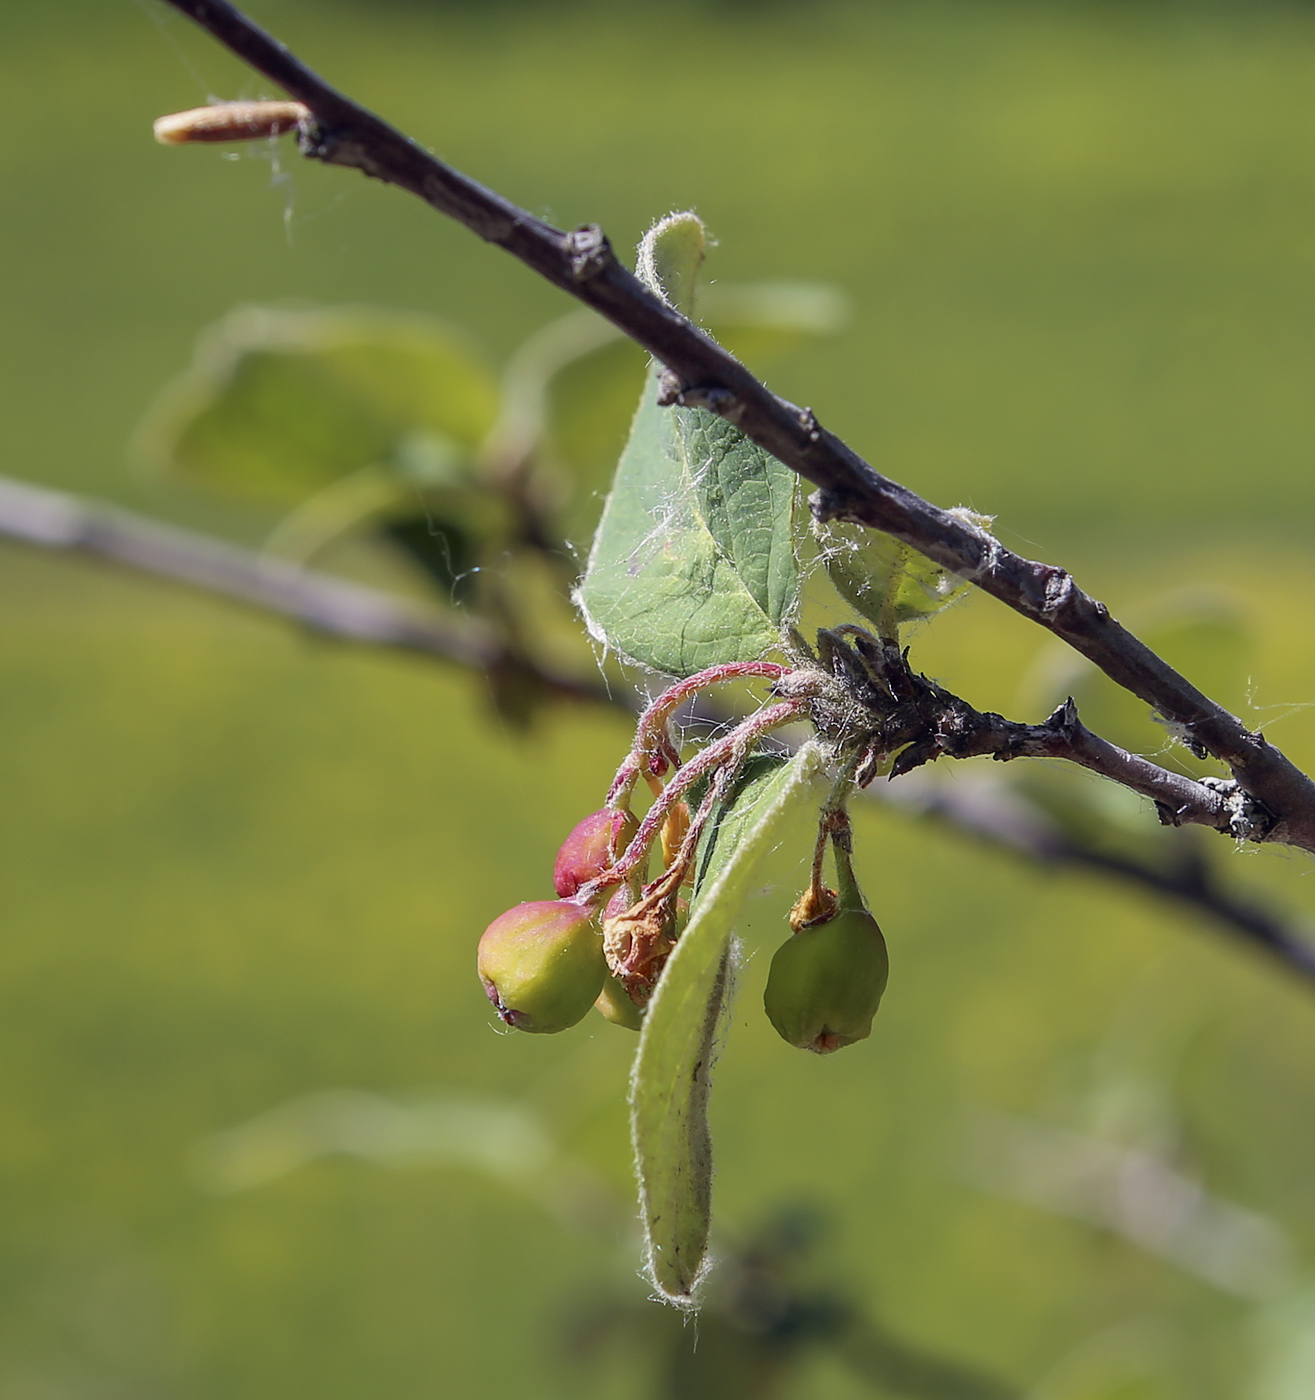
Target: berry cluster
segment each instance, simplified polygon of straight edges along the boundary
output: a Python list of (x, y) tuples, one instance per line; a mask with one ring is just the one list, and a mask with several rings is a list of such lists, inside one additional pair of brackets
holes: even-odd
[[(776, 663), (754, 662), (717, 666), (670, 687), (641, 715), (633, 745), (610, 787), (605, 805), (575, 826), (558, 851), (552, 878), (558, 899), (524, 902), (493, 920), (479, 941), (478, 966), (486, 993), (507, 1026), (548, 1034), (574, 1026), (595, 1006), (606, 1019), (637, 1030), (662, 970), (683, 930), (689, 907), (682, 891), (692, 882), (695, 853), (711, 814), (727, 796), (747, 756), (767, 733), (808, 714), (807, 688), (788, 684), (799, 675)], [(838, 798), (822, 812), (811, 883), (790, 914), (792, 936), (773, 959), (764, 1001), (770, 1022), (788, 1043), (824, 1054), (867, 1036), (886, 981), (885, 942), (856, 885), (850, 861), (849, 823)], [(682, 702), (709, 684), (751, 677), (769, 678), (783, 695), (684, 763), (671, 733), (671, 717)], [(838, 891), (821, 883), (826, 845), (833, 847)], [(641, 820), (630, 808), (640, 783), (648, 787), (653, 801)], [(660, 874), (648, 879), (654, 854), (660, 854)]]

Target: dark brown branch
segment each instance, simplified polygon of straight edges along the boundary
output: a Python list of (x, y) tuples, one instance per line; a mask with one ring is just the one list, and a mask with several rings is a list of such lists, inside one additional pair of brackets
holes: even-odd
[(512, 656), (490, 629), (476, 622), (447, 620), (384, 591), (272, 559), (212, 537), (151, 521), (134, 514), (0, 477), (0, 535), (40, 547), (72, 550), (195, 586), (283, 616), (336, 639), (415, 652), (494, 675), (520, 664), (538, 687), (566, 698), (606, 703), (611, 697), (602, 686), (551, 673)]
[(1094, 735), (1081, 724), (1071, 698), (1040, 725), (1022, 724), (974, 707), (908, 666), (907, 655), (893, 642), (883, 642), (853, 624), (818, 634), (818, 649), (801, 667), (775, 683), (782, 695), (808, 699), (817, 731), (839, 751), (853, 756), (857, 783), (864, 787), (888, 764), (893, 779), (944, 756), (959, 759), (987, 756), (1003, 761), (1021, 757), (1065, 759), (1153, 800), (1163, 825), (1202, 825), (1241, 838), (1264, 839), (1269, 815), (1254, 808), (1237, 784), (1195, 780), (1168, 770)]
[[(1174, 773), (1093, 734), (1082, 725), (1071, 697), (1042, 724), (1028, 725), (1010, 721), (994, 713), (973, 711), (959, 700), (955, 716), (964, 726), (943, 751), (958, 757), (986, 755), (998, 760), (1026, 757), (1056, 758), (1072, 762), (1154, 801), (1162, 824), (1174, 826), (1199, 825), (1230, 833), (1243, 820), (1229, 802), (1230, 791)], [(901, 765), (901, 772), (916, 766), (908, 761)]]
[(812, 413), (775, 396), (735, 359), (622, 267), (598, 227), (558, 230), (443, 163), (382, 120), (335, 90), (226, 0), (167, 0), (315, 114), (300, 138), (306, 156), (351, 168), (409, 191), (512, 254), (555, 285), (595, 309), (666, 365), (676, 380), (674, 399), (718, 412), (818, 488), (812, 503), (819, 518), (844, 518), (891, 534), (1060, 637), (1177, 728), (1186, 743), (1227, 763), (1241, 787), (1273, 814), (1265, 838), (1315, 851), (1315, 784), (1278, 750), (1189, 683), (1122, 626), (1063, 569), (1017, 556), (988, 535), (884, 477), (818, 423)]
[(937, 734), (927, 743), (904, 751), (895, 760), (895, 774), (907, 772), (943, 752), (957, 758), (987, 756), (1003, 761), (1021, 757), (1062, 759), (1080, 765), (1153, 801), (1162, 824), (1173, 826), (1199, 825), (1236, 835), (1250, 835), (1252, 826), (1233, 800), (1235, 785), (1218, 785), (1177, 774), (1093, 734), (1081, 722), (1071, 697), (1040, 725), (1019, 724), (992, 712), (978, 712), (956, 697), (941, 694), (947, 705), (939, 717)]

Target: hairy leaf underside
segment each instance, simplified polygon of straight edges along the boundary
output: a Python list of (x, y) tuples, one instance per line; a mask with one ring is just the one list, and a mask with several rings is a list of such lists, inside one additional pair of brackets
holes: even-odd
[(647, 1014), (631, 1079), (631, 1125), (650, 1280), (661, 1297), (681, 1307), (693, 1307), (697, 1287), (706, 1269), (711, 1203), (712, 1157), (707, 1112), (710, 1077), (721, 1021), (731, 996), (731, 933), (744, 901), (755, 887), (762, 859), (779, 844), (790, 823), (820, 799), (821, 749), (809, 743), (791, 759), (764, 755), (751, 759), (728, 801), (715, 813), (698, 852), (691, 918), (666, 966)]

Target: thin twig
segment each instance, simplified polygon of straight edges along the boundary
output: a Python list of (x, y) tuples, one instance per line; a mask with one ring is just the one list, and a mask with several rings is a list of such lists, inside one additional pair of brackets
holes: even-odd
[(881, 641), (854, 625), (819, 633), (817, 659), (776, 682), (778, 693), (808, 699), (814, 726), (836, 749), (852, 756), (857, 784), (865, 788), (889, 761), (889, 775), (895, 779), (939, 758), (1058, 758), (1074, 763), (1153, 800), (1163, 825), (1201, 825), (1239, 837), (1262, 837), (1264, 816), (1253, 811), (1236, 783), (1199, 781), (1169, 770), (1094, 735), (1082, 725), (1071, 698), (1041, 724), (1022, 724), (992, 712), (983, 712), (912, 669), (897, 643)]
[[(1226, 795), (1220, 789), (1166, 769), (1093, 734), (1079, 720), (1071, 697), (1040, 725), (1020, 724), (991, 712), (971, 711), (961, 700), (954, 719), (965, 727), (940, 751), (957, 758), (988, 756), (1001, 761), (1022, 757), (1065, 759), (1154, 801), (1163, 824), (1172, 826), (1201, 825), (1217, 831), (1230, 831), (1235, 820)], [(899, 772), (909, 772), (915, 764), (898, 765)]]
[(1273, 814), (1266, 839), (1315, 851), (1315, 784), (1264, 738), (1199, 691), (1121, 625), (1062, 568), (1019, 557), (988, 534), (881, 475), (804, 410), (772, 394), (740, 363), (623, 267), (596, 225), (561, 231), (443, 163), (380, 118), (338, 92), (226, 0), (167, 0), (314, 113), (300, 133), (301, 148), (308, 157), (351, 168), (409, 191), (513, 255), (554, 284), (599, 312), (667, 366), (673, 377), (668, 399), (718, 412), (819, 489), (812, 502), (819, 519), (843, 518), (887, 532), (1057, 635), (1176, 727), (1188, 744), (1227, 763), (1240, 785)]
[[(224, 541), (54, 491), (0, 477), (0, 535), (38, 547), (72, 550), (194, 586), (284, 616), (332, 638), (419, 653), (481, 671), (493, 673), (512, 659), (491, 629), (477, 622), (449, 620), (381, 590), (263, 556)], [(548, 691), (569, 699), (608, 703), (612, 697), (602, 686), (533, 667), (533, 678)]]

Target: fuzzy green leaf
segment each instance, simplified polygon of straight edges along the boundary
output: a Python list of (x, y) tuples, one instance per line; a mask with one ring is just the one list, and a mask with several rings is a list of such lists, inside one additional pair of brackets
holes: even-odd
[(691, 918), (662, 975), (647, 1014), (631, 1078), (631, 1123), (650, 1280), (662, 1298), (680, 1307), (694, 1307), (698, 1285), (706, 1269), (710, 1217), (712, 1157), (707, 1112), (711, 1068), (721, 1020), (729, 999), (731, 933), (744, 901), (754, 887), (762, 858), (778, 845), (790, 819), (820, 800), (821, 753), (812, 743), (789, 760), (764, 756), (750, 761), (728, 802), (714, 816), (700, 846)]
[[(704, 410), (660, 407), (658, 369), (652, 368), (597, 531), (578, 599), (592, 635), (627, 659), (681, 677), (719, 663), (757, 658), (779, 642), (780, 629), (796, 607), (799, 571), (794, 546), (796, 476), (723, 419)], [(688, 303), (701, 230), (692, 216), (672, 216), (656, 228), (641, 247), (640, 270), (657, 290), (675, 285), (681, 306)]]
[[(549, 454), (566, 468), (558, 484), (566, 499), (562, 509), (563, 534), (569, 539), (591, 539), (635, 409), (636, 386), (643, 384), (647, 357), (633, 342), (589, 310), (570, 312), (527, 340), (509, 366), (505, 382), (506, 399), (541, 436)], [(699, 292), (699, 320), (732, 354), (758, 369), (805, 340), (835, 333), (847, 320), (848, 306), (838, 290), (823, 283), (771, 282), (734, 285), (718, 283)]]

